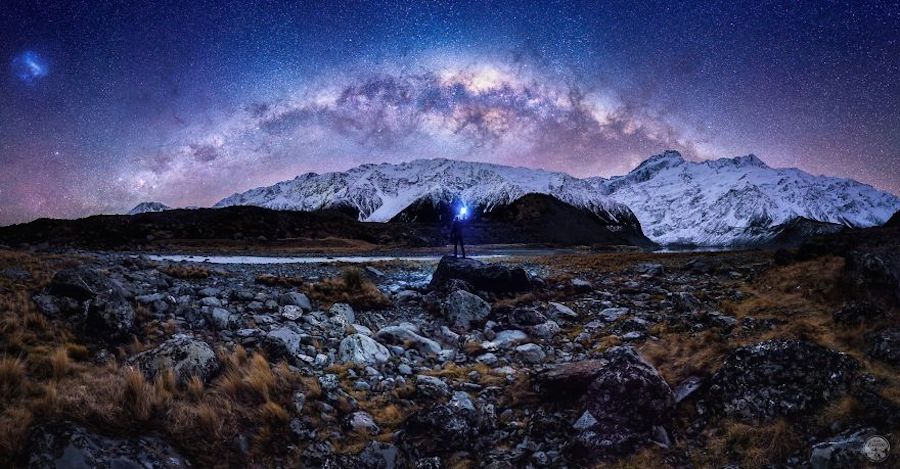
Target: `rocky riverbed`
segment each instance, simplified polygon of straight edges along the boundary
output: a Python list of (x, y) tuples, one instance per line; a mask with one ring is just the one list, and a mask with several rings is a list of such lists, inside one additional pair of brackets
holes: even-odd
[[(852, 467), (865, 461), (861, 448), (868, 436), (896, 434), (900, 420), (897, 369), (900, 354), (894, 298), (864, 294), (868, 273), (846, 268), (840, 255), (774, 264), (770, 252), (686, 254), (572, 254), (490, 262), (444, 258), (439, 263), (403, 261), (350, 265), (312, 263), (267, 265), (177, 263), (126, 254), (84, 253), (77, 257), (7, 252), (0, 275), (9, 311), (29, 320), (4, 319), (4, 363), (0, 373), (3, 423), (18, 422), (23, 431), (3, 460), (40, 468), (63, 464), (156, 467), (221, 466), (403, 467), (579, 467), (603, 465), (695, 467), (726, 466)], [(854, 291), (842, 288), (849, 274), (864, 286)], [(11, 385), (20, 366), (24, 385)], [(26, 423), (10, 419), (27, 411)]]

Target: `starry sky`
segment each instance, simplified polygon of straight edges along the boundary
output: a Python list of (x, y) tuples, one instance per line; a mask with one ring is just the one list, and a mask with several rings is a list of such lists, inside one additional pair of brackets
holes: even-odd
[(140, 201), (155, 200), (174, 206), (209, 205), (230, 194), (310, 172), (342, 170), (361, 164), (441, 157), (543, 168), (583, 176), (624, 174), (648, 156), (673, 148), (696, 160), (754, 153), (770, 165), (855, 179), (900, 194), (900, 2), (796, 2), (692, 2), (691, 6), (639, 1), (578, 2), (276, 1), (82, 1), (4, 0), (0, 18), (0, 188), (0, 225), (39, 218), (123, 212)]

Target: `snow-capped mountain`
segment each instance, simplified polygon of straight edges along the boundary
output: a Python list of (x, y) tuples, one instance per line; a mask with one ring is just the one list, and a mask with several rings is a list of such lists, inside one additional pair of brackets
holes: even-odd
[(144, 202), (140, 203), (130, 210), (126, 215), (135, 215), (143, 213), (161, 212), (164, 211), (169, 210), (172, 208), (162, 203), (150, 201), (151, 202)]
[(773, 235), (772, 228), (800, 217), (815, 221), (841, 224), (852, 227), (868, 227), (883, 224), (900, 208), (900, 198), (877, 190), (870, 186), (848, 179), (811, 175), (796, 168), (778, 169), (769, 167), (754, 155), (697, 162), (686, 161), (678, 152), (668, 151), (649, 158), (628, 174), (610, 179), (596, 178), (591, 179), (599, 191), (630, 207), (639, 220), (646, 236), (660, 244), (731, 245), (763, 242)]
[(562, 173), (484, 163), (439, 159), (429, 159), (396, 164), (366, 164), (346, 171), (321, 174), (308, 173), (272, 186), (257, 188), (225, 198), (214, 206), (253, 205), (274, 209), (308, 211), (331, 208), (350, 209), (363, 221), (384, 222), (390, 220), (412, 204), (438, 206), (460, 200), (476, 212), (490, 212), (493, 208), (507, 205), (529, 193), (549, 194), (573, 206), (591, 211), (609, 224), (630, 228), (639, 228), (633, 213), (623, 204), (614, 201), (596, 189), (591, 182)]

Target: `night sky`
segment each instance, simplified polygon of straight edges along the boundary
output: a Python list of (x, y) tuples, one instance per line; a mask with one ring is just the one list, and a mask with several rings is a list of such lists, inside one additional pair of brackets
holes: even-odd
[(4, 0), (0, 7), (0, 192), (0, 225), (49, 216), (54, 218), (121, 212), (143, 200), (156, 200), (175, 206), (208, 205), (231, 193), (287, 179), (308, 171), (343, 170), (362, 163), (445, 157), (560, 170), (579, 176), (623, 174), (652, 154), (674, 148), (693, 160), (755, 153), (772, 167), (795, 166), (812, 173), (849, 177), (900, 194), (900, 5), (896, 2), (762, 2), (749, 9), (729, 0), (690, 7), (623, 1), (579, 4), (558, 2), (338, 2), (36, 1)]

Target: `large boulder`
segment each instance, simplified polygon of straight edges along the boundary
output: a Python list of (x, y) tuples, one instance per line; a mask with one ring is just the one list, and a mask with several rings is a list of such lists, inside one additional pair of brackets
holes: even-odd
[(140, 353), (130, 358), (129, 362), (135, 365), (151, 378), (160, 372), (171, 369), (180, 383), (184, 383), (192, 376), (196, 376), (205, 382), (218, 371), (220, 364), (216, 354), (206, 342), (187, 334), (176, 334), (155, 348)]
[(852, 302), (844, 305), (840, 310), (833, 313), (833, 321), (837, 324), (845, 326), (856, 326), (867, 323), (871, 324), (886, 318), (885, 312), (876, 305), (868, 302)]
[(865, 458), (864, 448), (867, 440), (877, 434), (874, 428), (853, 428), (825, 441), (817, 443), (811, 447), (809, 463), (813, 469), (831, 469), (865, 467), (869, 461)]
[(586, 360), (558, 364), (537, 374), (535, 381), (540, 392), (550, 399), (569, 399), (573, 396), (581, 396), (593, 380), (606, 365), (608, 361), (601, 359), (590, 359)]
[(858, 363), (847, 354), (831, 350), (816, 344), (802, 341), (778, 339), (741, 347), (732, 352), (712, 378), (708, 396), (711, 407), (719, 413), (744, 420), (769, 419), (781, 416), (793, 416), (815, 410), (847, 392), (858, 368)]
[(123, 287), (98, 271), (87, 267), (77, 267), (62, 270), (56, 273), (52, 279), (48, 288), (48, 294), (61, 299), (57, 304), (70, 306), (61, 308), (59, 312), (71, 323), (84, 334), (113, 341), (127, 339), (134, 325), (135, 316), (133, 308), (127, 299)]
[(483, 321), (491, 313), (491, 308), (489, 304), (478, 296), (463, 290), (457, 290), (447, 296), (442, 305), (442, 311), (447, 320), (450, 322), (452, 328), (458, 332), (467, 332), (473, 323)]
[(374, 365), (388, 361), (390, 357), (390, 353), (388, 349), (371, 338), (362, 334), (351, 334), (343, 339), (339, 346), (339, 352), (341, 361), (365, 365)]
[(471, 451), (476, 447), (480, 436), (493, 427), (494, 423), (494, 418), (491, 412), (476, 406), (469, 396), (465, 392), (457, 391), (453, 395), (449, 402), (442, 404), (435, 404), (412, 415), (406, 422), (406, 432), (426, 453), (447, 452), (463, 449)]
[(575, 432), (573, 447), (578, 453), (591, 458), (611, 458), (626, 454), (652, 441), (669, 440), (664, 426), (669, 424), (674, 403), (674, 395), (669, 386), (654, 367), (648, 363), (631, 347), (612, 347), (603, 356), (606, 365), (599, 368), (585, 395), (586, 409), (574, 426)]
[(99, 435), (89, 431), (81, 426), (66, 422), (58, 424), (41, 425), (32, 430), (26, 446), (27, 468), (70, 468), (93, 467), (126, 468), (182, 468), (191, 467), (190, 463), (177, 452), (174, 448), (158, 438), (151, 437), (125, 438)]
[(296, 360), (301, 353), (305, 335), (287, 326), (274, 329), (266, 333), (261, 339), (262, 348), (267, 352), (269, 359), (274, 361), (283, 359), (289, 361)]
[(514, 268), (496, 264), (487, 264), (471, 258), (458, 258), (450, 256), (444, 256), (440, 261), (428, 287), (433, 290), (443, 290), (454, 279), (461, 280), (471, 285), (476, 290), (498, 293), (531, 291), (532, 286), (527, 274), (522, 268)]
[(846, 260), (844, 272), (844, 280), (852, 287), (878, 296), (890, 302), (900, 302), (900, 251), (894, 246), (886, 246), (883, 248), (870, 251), (852, 251), (845, 256)]

